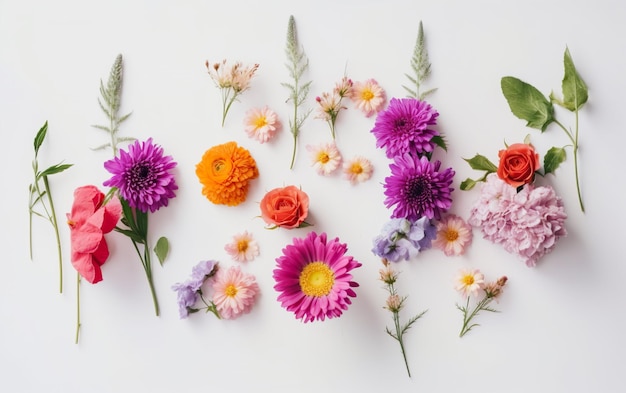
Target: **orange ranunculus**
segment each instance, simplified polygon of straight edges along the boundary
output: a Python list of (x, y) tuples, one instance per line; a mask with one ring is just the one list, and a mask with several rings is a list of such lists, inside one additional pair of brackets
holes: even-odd
[(303, 224), (308, 215), (309, 199), (308, 195), (297, 187), (292, 185), (282, 188), (277, 188), (270, 191), (264, 196), (260, 203), (261, 212), (261, 216), (266, 223), (272, 225), (289, 229), (296, 228)]
[(248, 150), (237, 145), (236, 142), (227, 142), (227, 143), (215, 146), (206, 151), (203, 156), (201, 161), (196, 165), (196, 174), (203, 187), (202, 192), (212, 203), (234, 206), (244, 202), (248, 193), (249, 181), (258, 177), (259, 173), (255, 161)]
[(535, 151), (532, 145), (523, 143), (516, 143), (511, 145), (506, 150), (500, 150), (498, 154), (499, 158), (499, 166), (497, 171), (497, 175), (508, 184), (517, 188), (525, 184), (529, 184), (534, 180), (535, 172), (540, 166), (539, 156)]

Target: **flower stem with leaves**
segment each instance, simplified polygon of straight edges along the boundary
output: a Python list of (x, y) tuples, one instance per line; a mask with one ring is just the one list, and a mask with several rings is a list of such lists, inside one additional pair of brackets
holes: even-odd
[[(547, 99), (537, 88), (514, 77), (508, 76), (501, 78), (501, 88), (512, 112), (516, 117), (527, 121), (526, 127), (538, 129), (543, 133), (550, 124), (554, 123), (564, 131), (571, 143), (562, 147), (554, 147), (550, 148), (544, 158), (544, 174), (553, 173), (566, 158), (565, 147), (572, 147), (573, 152), (575, 179), (578, 198), (581, 211), (585, 213), (579, 178), (578, 154), (579, 144), (579, 112), (582, 106), (588, 101), (588, 88), (576, 70), (568, 48), (566, 48), (564, 55), (564, 76), (562, 82), (562, 92), (563, 98), (557, 98), (553, 92)], [(569, 111), (574, 113), (574, 130), (569, 130), (555, 118), (554, 103)]]
[(311, 81), (304, 83), (301, 80), (303, 74), (308, 67), (309, 62), (304, 52), (298, 43), (295, 20), (292, 14), (289, 19), (285, 52), (287, 56), (288, 62), (286, 65), (293, 82), (291, 83), (281, 83), (281, 85), (287, 88), (290, 92), (289, 99), (293, 104), (293, 118), (289, 119), (290, 129), (293, 136), (293, 149), (290, 167), (292, 170), (295, 160), (297, 145), (297, 139), (302, 125), (308, 116), (310, 111), (303, 114), (298, 113), (299, 108), (306, 99), (310, 89)]
[(467, 333), (473, 328), (480, 325), (476, 323), (472, 323), (473, 318), (477, 316), (481, 311), (492, 312), (500, 312), (493, 308), (489, 307), (490, 303), (495, 299), (497, 299), (502, 292), (502, 290), (508, 279), (506, 276), (503, 276), (496, 281), (483, 286), (484, 296), (481, 300), (477, 302), (473, 309), (470, 310), (470, 300), (471, 296), (467, 296), (467, 298), (465, 306), (459, 306), (457, 303), (456, 307), (463, 313), (463, 324), (460, 332), (459, 337), (463, 337)]
[[(60, 164), (53, 165), (42, 171), (39, 170), (38, 154), (41, 146), (44, 141), (47, 134), (48, 125), (47, 120), (34, 137), (34, 157), (32, 164), (34, 179), (33, 183), (29, 185), (29, 253), (31, 261), (33, 257), (33, 239), (32, 224), (34, 215), (44, 218), (53, 226), (57, 245), (57, 254), (59, 266), (59, 292), (63, 293), (63, 277), (62, 254), (58, 224), (51, 191), (48, 179), (50, 175), (62, 172), (71, 167), (73, 164)], [(43, 211), (36, 211), (36, 205), (40, 205)]]
[(111, 68), (106, 86), (101, 79), (100, 84), (100, 92), (101, 98), (98, 99), (99, 106), (108, 118), (109, 122), (108, 126), (100, 125), (93, 125), (92, 127), (102, 130), (108, 133), (110, 137), (110, 142), (103, 144), (93, 149), (100, 150), (111, 147), (114, 156), (117, 156), (119, 150), (118, 143), (131, 141), (136, 139), (131, 137), (118, 137), (118, 133), (120, 124), (129, 118), (132, 112), (124, 115), (119, 116), (119, 112), (121, 101), (122, 85), (123, 63), (122, 56), (120, 53), (116, 58), (114, 63)]
[(394, 329), (393, 331), (386, 326), (386, 333), (393, 338), (399, 343), (406, 368), (409, 377), (412, 377), (408, 363), (404, 342), (404, 335), (413, 324), (427, 312), (426, 310), (411, 318), (404, 324), (401, 324), (400, 319), (400, 311), (402, 308), (407, 297), (400, 297), (398, 294), (394, 284), (397, 281), (398, 275), (391, 267), (388, 261), (383, 258), (383, 262), (384, 268), (380, 270), (380, 280), (384, 282), (389, 295), (386, 306), (384, 308), (391, 312), (394, 324)]

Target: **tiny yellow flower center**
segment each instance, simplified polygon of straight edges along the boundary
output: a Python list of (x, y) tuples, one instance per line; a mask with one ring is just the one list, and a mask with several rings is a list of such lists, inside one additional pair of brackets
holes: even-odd
[(350, 168), (350, 172), (357, 175), (362, 173), (363, 171), (363, 170), (362, 166), (358, 163), (354, 163)]
[(325, 164), (330, 160), (330, 159), (329, 155), (325, 152), (320, 152), (318, 155), (317, 159), (320, 163)]
[(467, 286), (473, 285), (475, 281), (473, 275), (467, 275), (462, 278), (462, 282)]
[(237, 248), (239, 252), (246, 252), (249, 246), (248, 241), (246, 240), (239, 240), (237, 244)]
[(224, 292), (226, 296), (231, 297), (235, 297), (238, 291), (238, 289), (233, 284), (229, 284), (225, 289)]
[(373, 97), (374, 99), (374, 94), (370, 89), (366, 89), (361, 92), (361, 99), (365, 101), (370, 101)]
[(299, 278), (299, 282), (303, 293), (308, 296), (320, 297), (328, 295), (333, 287), (334, 283), (334, 274), (327, 264), (317, 261), (319, 262), (313, 262), (304, 267)]
[(459, 236), (458, 231), (457, 231), (453, 229), (449, 229), (445, 231), (445, 235), (446, 239), (448, 242), (452, 242), (456, 240)]
[(268, 124), (267, 120), (265, 116), (260, 116), (255, 119), (254, 124), (256, 128), (261, 128), (267, 125)]

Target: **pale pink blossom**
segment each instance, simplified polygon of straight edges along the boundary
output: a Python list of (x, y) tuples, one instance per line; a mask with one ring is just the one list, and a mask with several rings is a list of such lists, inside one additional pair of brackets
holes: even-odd
[(231, 256), (233, 260), (240, 262), (248, 262), (254, 260), (255, 257), (259, 255), (259, 248), (258, 244), (251, 234), (246, 231), (245, 232), (234, 235), (231, 242), (225, 245), (225, 251)]
[(379, 85), (375, 79), (369, 79), (363, 82), (353, 82), (351, 97), (355, 104), (356, 108), (362, 111), (366, 117), (370, 117), (383, 109), (386, 101), (386, 94), (383, 88)]
[(317, 145), (307, 145), (307, 149), (310, 153), (311, 163), (319, 175), (329, 175), (337, 169), (341, 163), (342, 158), (339, 151), (336, 146), (335, 142), (330, 142)]
[(475, 297), (478, 296), (478, 291), (482, 289), (485, 285), (484, 276), (478, 269), (461, 269), (458, 273), (455, 282), (456, 282), (455, 289), (463, 295), (467, 297), (471, 295)]
[(259, 142), (262, 143), (268, 142), (281, 128), (281, 124), (276, 113), (266, 106), (262, 108), (252, 108), (247, 111), (244, 121), (245, 131), (250, 138), (255, 139)]
[(234, 266), (227, 269), (219, 269), (214, 279), (212, 286), (214, 293), (212, 299), (221, 318), (226, 319), (234, 319), (250, 311), (253, 306), (260, 291), (259, 287), (253, 275), (242, 272), (239, 266)]
[(343, 172), (346, 178), (353, 184), (364, 182), (370, 179), (372, 175), (374, 169), (372, 163), (366, 158), (361, 156), (357, 156), (343, 163)]
[(470, 225), (464, 221), (461, 217), (452, 214), (445, 217), (436, 224), (437, 230), (437, 234), (435, 239), (432, 244), (434, 247), (442, 250), (446, 256), (456, 256), (464, 254), (466, 247), (470, 245), (472, 241), (472, 229)]

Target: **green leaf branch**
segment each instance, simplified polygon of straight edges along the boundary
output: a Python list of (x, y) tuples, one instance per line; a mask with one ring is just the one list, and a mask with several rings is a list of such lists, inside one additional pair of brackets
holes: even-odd
[[(33, 182), (29, 186), (29, 251), (30, 259), (33, 260), (33, 217), (38, 216), (50, 222), (54, 230), (57, 246), (57, 253), (59, 268), (59, 292), (63, 293), (63, 275), (62, 252), (59, 232), (58, 223), (48, 177), (54, 174), (60, 173), (70, 168), (73, 164), (65, 164), (61, 163), (53, 165), (43, 170), (39, 170), (39, 159), (38, 154), (47, 134), (48, 128), (47, 120), (39, 130), (34, 139), (34, 157), (32, 164), (34, 178)], [(39, 205), (40, 209), (36, 209)]]
[(292, 170), (295, 161), (297, 146), (297, 141), (302, 125), (310, 113), (310, 110), (304, 113), (299, 113), (299, 109), (306, 99), (310, 89), (311, 81), (302, 83), (302, 76), (308, 67), (309, 62), (303, 50), (298, 43), (295, 20), (292, 14), (289, 19), (288, 26), (285, 52), (288, 60), (286, 66), (293, 81), (290, 83), (280, 83), (289, 90), (289, 97), (287, 101), (291, 101), (293, 105), (293, 116), (289, 121), (290, 128), (293, 138), (293, 149), (290, 167)]
[[(578, 161), (579, 139), (579, 111), (588, 99), (588, 88), (577, 71), (568, 48), (566, 48), (564, 55), (564, 76), (562, 82), (562, 98), (558, 98), (553, 91), (547, 99), (537, 88), (515, 77), (508, 76), (501, 78), (501, 88), (512, 112), (517, 117), (526, 121), (528, 127), (537, 129), (544, 132), (552, 122), (565, 133), (570, 143), (562, 147), (554, 147), (550, 149), (544, 158), (544, 174), (553, 173), (566, 158), (565, 148), (571, 147), (573, 151), (574, 169), (577, 194), (581, 211), (585, 211), (581, 190)], [(574, 124), (573, 129), (565, 127), (556, 117), (553, 103), (574, 113)]]

